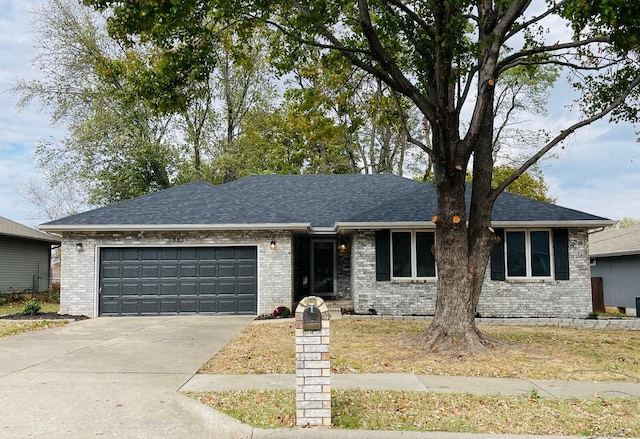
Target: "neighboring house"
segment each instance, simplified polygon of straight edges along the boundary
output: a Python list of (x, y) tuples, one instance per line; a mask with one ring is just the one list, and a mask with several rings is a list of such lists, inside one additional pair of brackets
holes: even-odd
[(51, 248), (62, 243), (59, 238), (33, 229), (0, 216), (0, 294), (7, 293), (16, 293), (39, 291), (47, 289), (49, 285), (51, 262)]
[[(41, 229), (62, 234), (61, 313), (92, 315), (196, 314), (201, 313), (262, 314), (281, 306), (291, 307), (304, 296), (315, 295), (347, 302), (358, 313), (374, 309), (380, 314), (409, 315), (432, 315), (435, 310), (437, 268), (430, 250), (437, 236), (431, 218), (438, 212), (434, 186), (386, 174), (382, 175), (355, 175), (253, 176), (219, 186), (197, 181), (44, 224)], [(587, 230), (612, 224), (611, 220), (506, 193), (496, 201), (492, 225), (504, 241), (494, 249), (478, 311), (481, 316), (587, 317), (591, 310), (590, 275), (587, 241)]]
[(608, 307), (623, 308), (626, 313), (635, 315), (640, 297), (640, 226), (610, 230), (603, 230), (589, 235), (589, 253), (591, 260), (591, 272), (593, 277), (602, 279), (604, 298), (604, 305)]

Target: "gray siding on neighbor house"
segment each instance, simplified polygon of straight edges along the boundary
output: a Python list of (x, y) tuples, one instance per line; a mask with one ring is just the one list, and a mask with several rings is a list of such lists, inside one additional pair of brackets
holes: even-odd
[(594, 277), (603, 277), (603, 285), (605, 306), (621, 307), (628, 308), (635, 310), (636, 304), (636, 297), (640, 297), (640, 255), (631, 255), (627, 256), (607, 257), (595, 257), (595, 265), (591, 266), (591, 275)]
[(36, 277), (35, 284), (36, 289), (40, 291), (48, 288), (48, 281), (50, 266), (50, 243), (4, 236), (0, 236), (0, 293), (6, 293), (32, 291), (34, 287), (34, 277)]
[[(487, 270), (483, 290), (478, 307), (478, 313), (483, 317), (555, 317), (584, 318), (592, 311), (589, 262), (587, 247), (587, 234), (585, 229), (569, 229), (569, 240), (570, 280), (491, 281), (490, 270)], [(415, 281), (376, 281), (375, 232), (371, 230), (355, 233), (352, 246), (352, 294), (355, 312), (365, 312), (374, 308), (379, 314), (396, 315), (434, 315), (437, 283), (433, 280)]]
[[(258, 314), (270, 313), (279, 306), (292, 307), (292, 271), (291, 234), (287, 232), (274, 233), (270, 231), (204, 231), (200, 232), (108, 232), (64, 233), (62, 241), (62, 249), (60, 307), (61, 313), (94, 317), (98, 315), (98, 304), (99, 248), (104, 247), (174, 247), (241, 246), (248, 245), (257, 247), (258, 257)], [(277, 249), (271, 250), (270, 243), (273, 237), (277, 243)], [(76, 251), (76, 245), (79, 241), (84, 245), (81, 252)]]

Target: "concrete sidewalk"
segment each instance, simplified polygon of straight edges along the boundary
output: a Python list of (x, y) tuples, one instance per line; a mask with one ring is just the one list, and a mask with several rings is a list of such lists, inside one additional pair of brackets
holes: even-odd
[[(540, 397), (559, 398), (563, 399), (600, 397), (604, 398), (619, 397), (633, 397), (640, 398), (640, 383), (544, 380), (530, 380), (495, 378), (419, 375), (399, 373), (389, 374), (337, 374), (331, 376), (331, 387), (337, 391), (352, 388), (376, 390), (426, 391), (430, 392), (515, 395), (526, 395), (535, 391)], [(180, 390), (192, 392), (258, 389), (266, 390), (273, 389), (295, 389), (295, 375), (217, 375), (199, 374), (192, 377)]]
[[(552, 398), (631, 397), (640, 398), (640, 383), (509, 379), (472, 377), (432, 376), (401, 374), (344, 374), (331, 376), (331, 388), (340, 390), (355, 388), (374, 390), (394, 390), (513, 395), (526, 395), (535, 391), (539, 396)], [(192, 409), (199, 411), (208, 424), (223, 437), (233, 438), (272, 439), (358, 439), (362, 438), (385, 439), (559, 439), (560, 436), (477, 434), (461, 433), (426, 432), (370, 431), (329, 429), (282, 429), (270, 430), (253, 428), (235, 419), (204, 406), (198, 407)], [(192, 377), (180, 390), (189, 392), (257, 389), (295, 389), (295, 375), (212, 375), (200, 374)], [(610, 436), (599, 434), (598, 438), (606, 438)], [(566, 439), (571, 437), (561, 436)]]

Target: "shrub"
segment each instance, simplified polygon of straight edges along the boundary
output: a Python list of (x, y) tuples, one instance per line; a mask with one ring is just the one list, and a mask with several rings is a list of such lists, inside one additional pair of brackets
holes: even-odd
[(40, 305), (36, 299), (32, 298), (25, 302), (22, 313), (25, 314), (33, 315), (38, 313), (41, 309)]

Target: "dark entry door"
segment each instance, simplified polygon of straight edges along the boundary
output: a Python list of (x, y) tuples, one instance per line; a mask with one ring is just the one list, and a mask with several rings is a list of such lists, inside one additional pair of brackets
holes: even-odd
[(311, 245), (311, 294), (319, 296), (335, 296), (337, 289), (337, 273), (336, 266), (337, 262), (336, 245), (335, 240), (312, 240)]
[(159, 248), (102, 248), (100, 252), (99, 315), (164, 315), (209, 313), (232, 314), (255, 314), (257, 310), (257, 247), (163, 247)]

